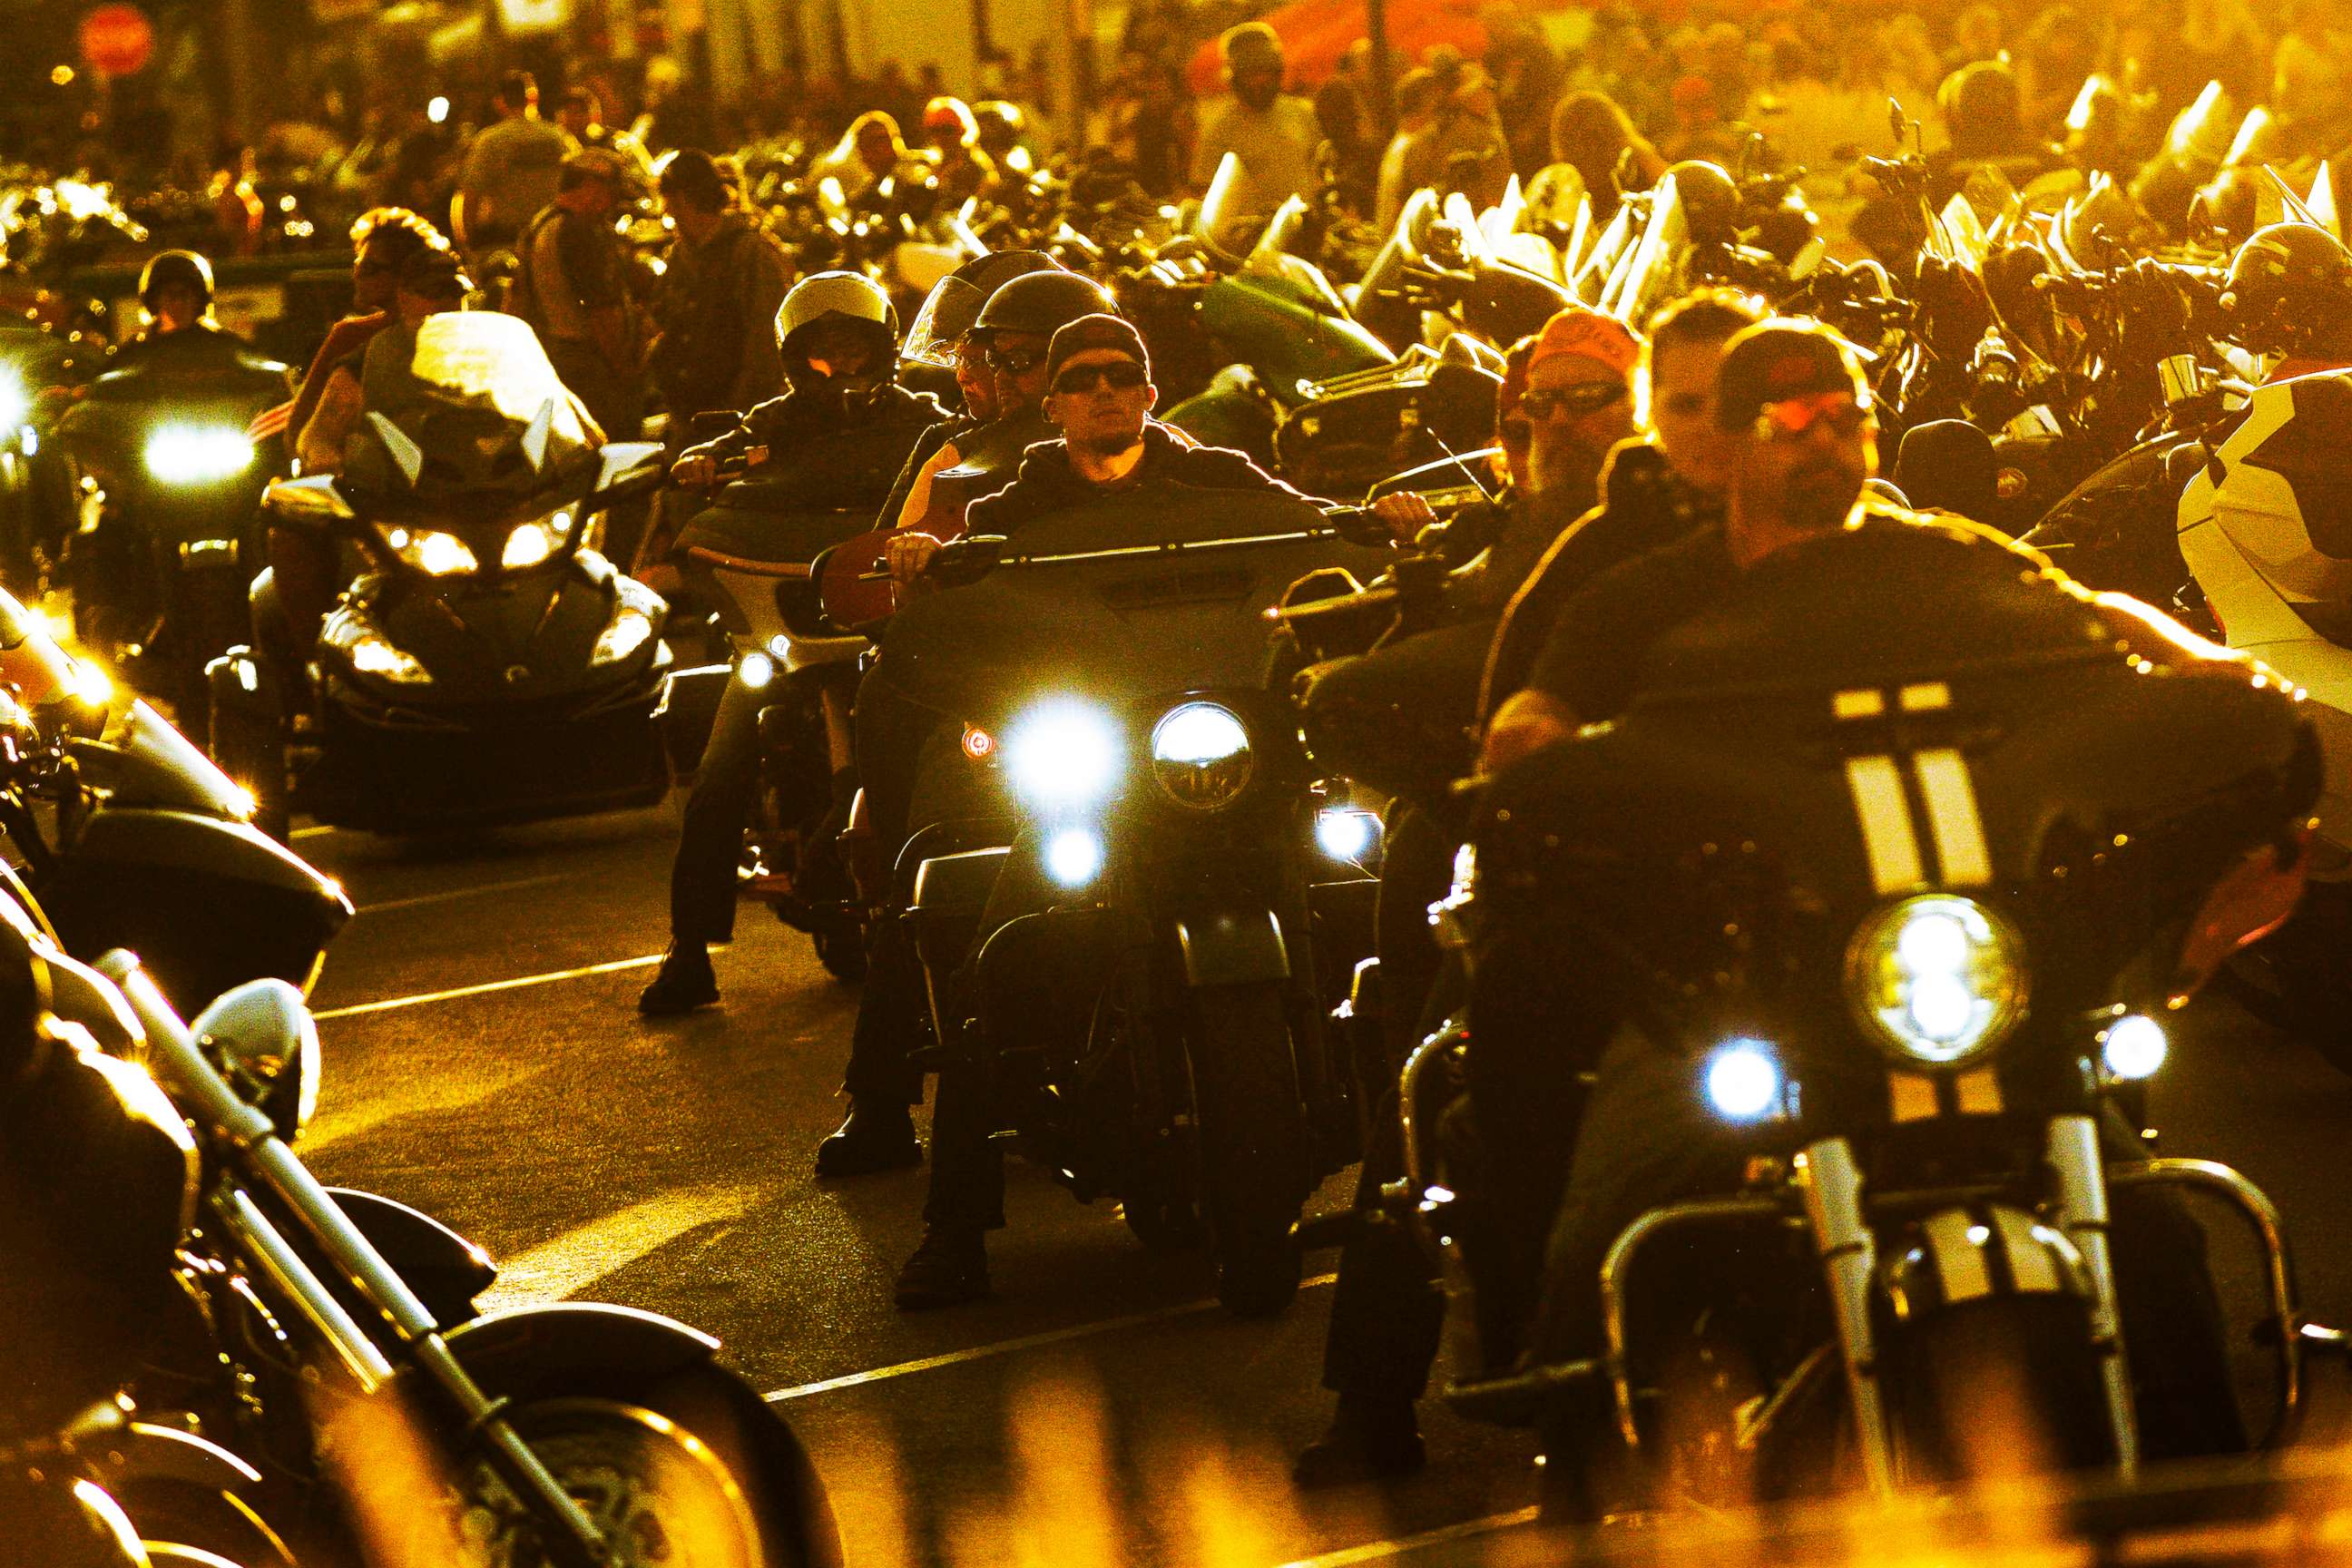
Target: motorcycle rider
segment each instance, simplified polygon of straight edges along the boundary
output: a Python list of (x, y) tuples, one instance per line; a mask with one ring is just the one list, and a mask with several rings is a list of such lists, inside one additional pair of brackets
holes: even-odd
[(214, 313), (215, 292), (214, 275), (209, 260), (195, 252), (177, 249), (160, 252), (149, 259), (140, 276), (138, 296), (148, 321), (142, 331), (110, 354), (109, 369), (120, 369), (162, 357), (205, 357), (248, 349), (245, 340), (220, 324)]
[(1649, 438), (1615, 447), (1601, 470), (1601, 502), (1558, 538), (1519, 588), (1501, 620), (1481, 682), (1478, 714), (1490, 727), (1498, 721), (1497, 705), (1522, 685), (1528, 665), (1543, 645), (1564, 598), (1597, 572), (1718, 518), (1732, 451), (1714, 416), (1717, 376), (1725, 346), (1737, 332), (1759, 322), (1769, 313), (1760, 300), (1734, 290), (1711, 288), (1670, 302), (1652, 316), (1636, 378), (1637, 410)]
[[(1602, 1256), (1624, 1224), (1653, 1205), (1706, 1180), (1720, 1154), (1719, 1131), (1691, 1113), (1685, 1068), (1620, 1022), (1603, 1000), (1609, 993), (1540, 931), (1482, 931), (1475, 963), (1468, 1087), (1483, 1166), (1505, 1234), (1479, 1289), (1505, 1362), (1522, 1321), (1529, 1353), (1549, 1362), (1588, 1353), (1598, 1339), (1596, 1279)], [(1726, 349), (1718, 384), (1717, 426), (1733, 439), (1723, 522), (1601, 574), (1570, 600), (1531, 679), (1552, 707), (1553, 741), (1622, 713), (1645, 682), (1649, 655), (1668, 631), (1712, 607), (1782, 551), (1814, 547), (1844, 530), (1914, 526), (1948, 540), (1957, 564), (1970, 552), (2016, 550), (1994, 531), (1889, 508), (1866, 489), (1878, 460), (1869, 393), (1851, 351), (1817, 323), (1775, 319), (1741, 331)], [(2208, 1331), (2180, 1279), (2124, 1281), (2122, 1294), (2136, 1374), (2177, 1359), (2161, 1351), (2168, 1334)], [(2168, 1267), (2202, 1255), (2194, 1226), (2164, 1205), (2128, 1205), (2117, 1194), (2116, 1223), (2145, 1226), (2140, 1247), (2117, 1249), (2118, 1261)], [(1606, 1441), (1580, 1394), (1554, 1430), (1546, 1477), (1572, 1506), (1588, 1506), (1586, 1444)], [(2152, 609), (2098, 605), (2124, 645), (2150, 649), (2165, 640), (2166, 623)], [(2020, 550), (2023, 593), (2080, 592), (2038, 557)], [(1529, 760), (1495, 775), (1486, 810), (1496, 810), (1541, 762)], [(1938, 588), (1927, 578), (1887, 584), (1890, 614)], [(2175, 1382), (2166, 1394), (2190, 1407), (2212, 1392)], [(1596, 1075), (1590, 1091), (1576, 1087), (1580, 1070)], [(2208, 1404), (2208, 1422), (2236, 1423)], [(2135, 1301), (2165, 1321), (2138, 1321)]]
[[(835, 271), (812, 275), (792, 288), (776, 318), (776, 337), (790, 392), (751, 409), (732, 431), (684, 451), (670, 474), (682, 489), (706, 489), (719, 481), (720, 463), (740, 457), (752, 471), (782, 452), (802, 449), (835, 432), (885, 424), (903, 428), (909, 447), (921, 430), (944, 416), (935, 400), (899, 386), (895, 380), (896, 316), (885, 293), (864, 274)], [(744, 826), (759, 776), (758, 714), (772, 698), (738, 679), (730, 679), (685, 810), (671, 881), (671, 941), (658, 972), (638, 997), (638, 1009), (650, 1016), (672, 1016), (715, 1004), (719, 996), (707, 948), (732, 938), (736, 874)], [(836, 805), (845, 810), (854, 789), (846, 703), (830, 689), (824, 695), (835, 761)]]
[(637, 310), (628, 293), (628, 258), (613, 226), (622, 203), (628, 174), (622, 158), (607, 149), (577, 152), (563, 161), (556, 197), (526, 220), (516, 242), (518, 262), (511, 310), (532, 325), (562, 382), (580, 396), (610, 438), (633, 439), (641, 416), (643, 350)]
[[(1083, 317), (1055, 332), (1048, 353), (1045, 416), (1064, 432), (1062, 439), (1031, 447), (1013, 486), (971, 507), (973, 532), (1013, 532), (1038, 518), (1113, 494), (1135, 492), (1146, 486), (1295, 493), (1234, 451), (1185, 446), (1170, 438), (1149, 418), (1155, 397), (1146, 348), (1132, 324), (1112, 315)], [(899, 1272), (893, 1298), (902, 1310), (944, 1307), (980, 1299), (990, 1290), (983, 1235), (1003, 1224), (1002, 1150), (991, 1138), (991, 1089), (982, 1068), (957, 1061), (941, 1067), (931, 1129), (931, 1174), (923, 1239)], [(893, 574), (911, 584), (937, 553), (938, 541), (925, 540), (892, 552)], [(877, 683), (890, 667), (887, 638), (881, 660), (860, 694), (861, 736), (869, 702), (883, 695), (900, 704), (919, 705), (919, 698)], [(869, 770), (869, 789), (910, 794), (912, 780), (873, 777), (877, 761), (861, 753)]]
[(2233, 253), (2220, 300), (2232, 342), (2274, 361), (2263, 380), (2273, 381), (2352, 365), (2352, 250), (2328, 231), (2308, 224), (2280, 223), (2256, 230)]
[(425, 247), (409, 255), (397, 271), (386, 322), (373, 332), (356, 359), (337, 366), (317, 412), (299, 433), (296, 452), (308, 474), (334, 473), (341, 468), (346, 443), (366, 411), (393, 415), (407, 402), (415, 384), (409, 371), (420, 323), (429, 315), (459, 310), (472, 287), (454, 249)]
[[(1496, 417), (1514, 479), (1494, 542), (1475, 563), (1454, 574), (1444, 623), (1317, 671), (1303, 704), (1305, 728), (1318, 760), (1398, 799), (1388, 824), (1376, 925), (1382, 1047), (1377, 1058), (1357, 1062), (1360, 1102), (1375, 1107), (1360, 1187), (1366, 1198), (1403, 1169), (1395, 1132), (1394, 1084), (1403, 1058), (1422, 1036), (1424, 1010), (1440, 972), (1440, 954), (1428, 935), (1425, 909), (1442, 897), (1463, 825), (1449, 785), (1472, 767), (1480, 683), (1506, 610), (1527, 595), (1529, 571), (1549, 563), (1557, 584), (1595, 563), (1561, 546), (1580, 531), (1612, 445), (1631, 433), (1634, 372), (1643, 346), (1619, 320), (1571, 305), (1514, 350)], [(1343, 1248), (1323, 1380), (1339, 1396), (1330, 1429), (1299, 1456), (1294, 1478), (1310, 1488), (1413, 1472), (1424, 1459), (1413, 1411), (1436, 1350), (1444, 1309), (1419, 1251), (1395, 1232), (1364, 1231)]]
[(898, 522), (915, 483), (940, 467), (954, 466), (954, 454), (934, 463), (943, 448), (999, 417), (1007, 409), (1000, 405), (996, 374), (988, 365), (986, 349), (973, 333), (981, 314), (1000, 287), (1031, 272), (1064, 270), (1042, 251), (995, 251), (963, 264), (934, 288), (903, 346), (904, 357), (950, 371), (955, 378), (961, 406), (954, 415), (926, 430), (909, 455), (879, 515), (885, 526)]
[[(256, 420), (256, 434), (269, 426), (287, 435), (298, 451), (323, 411), (334, 410), (320, 428), (316, 449), (331, 451), (339, 464), (342, 441), (365, 407), (361, 378), (364, 353), (375, 337), (394, 321), (398, 276), (406, 264), (420, 255), (449, 251), (449, 243), (425, 218), (404, 207), (379, 207), (362, 215), (353, 225), (352, 310), (330, 330), (292, 401)], [(254, 587), (256, 646), (268, 648), (289, 635), (294, 647), (308, 647), (341, 589), (336, 542), (323, 531), (288, 526), (272, 516), (267, 523), (266, 552), (270, 569)]]
[[(961, 511), (962, 500), (934, 493), (933, 476), (973, 463), (1008, 462), (1055, 432), (1041, 410), (1050, 372), (1048, 354), (1055, 333), (1068, 321), (1113, 309), (1107, 294), (1091, 280), (1060, 268), (1020, 263), (1031, 269), (996, 282), (961, 342), (978, 350), (989, 381), (982, 397), (994, 417), (943, 437), (930, 455), (900, 477), (904, 494), (895, 516), (886, 506), (884, 525), (898, 528), (885, 559), (901, 582), (912, 584), (939, 545), (938, 538), (916, 526), (937, 514)], [(913, 1164), (921, 1157), (908, 1108), (921, 1100), (921, 1076), (908, 1057), (920, 1027), (915, 961), (896, 921), (885, 920), (875, 926), (843, 1089), (849, 1102), (843, 1123), (819, 1145), (815, 1167), (820, 1176), (848, 1176)], [(906, 836), (908, 801), (919, 753), (938, 718), (930, 709), (899, 692), (879, 665), (861, 684), (854, 718), (866, 812), (853, 829), (872, 864), (889, 867)], [(959, 384), (973, 388), (978, 381), (960, 357)]]

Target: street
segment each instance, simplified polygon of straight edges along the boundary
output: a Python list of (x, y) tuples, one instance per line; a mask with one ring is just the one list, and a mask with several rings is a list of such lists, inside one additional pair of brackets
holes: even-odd
[[(746, 903), (733, 947), (715, 954), (724, 1004), (682, 1019), (651, 1023), (633, 1010), (664, 942), (672, 805), (441, 844), (301, 827), (293, 847), (347, 885), (357, 910), (314, 996), (324, 1046), (325, 1091), (303, 1150), (320, 1174), (425, 1207), (490, 1250), (502, 1272), (486, 1307), (577, 1297), (669, 1313), (710, 1331), (802, 1434), (834, 1494), (853, 1563), (1275, 1563), (1372, 1561), (1429, 1531), (1465, 1547), (1531, 1501), (1527, 1435), (1475, 1426), (1425, 1406), (1429, 1470), (1395, 1489), (1302, 1496), (1288, 1482), (1290, 1456), (1322, 1429), (1330, 1397), (1317, 1386), (1335, 1252), (1309, 1257), (1309, 1288), (1277, 1322), (1236, 1323), (1214, 1307), (1205, 1258), (1147, 1254), (1108, 1203), (1082, 1209), (1039, 1171), (1012, 1165), (1008, 1229), (991, 1238), (994, 1299), (942, 1313), (900, 1314), (889, 1302), (892, 1277), (919, 1236), (922, 1170), (820, 1184), (810, 1172), (814, 1144), (832, 1126), (856, 997), (819, 969), (804, 938)], [(2352, 1086), (2315, 1056), (2217, 1003), (2193, 1012), (2154, 1095), (2165, 1150), (2236, 1163), (2284, 1209), (2313, 1315), (2339, 1323), (2352, 1297), (2343, 1248), (2352, 1207), (2338, 1174)], [(2233, 1308), (2248, 1301), (2252, 1261), (2213, 1226)], [(1335, 1178), (1313, 1208), (1343, 1206), (1349, 1183)]]

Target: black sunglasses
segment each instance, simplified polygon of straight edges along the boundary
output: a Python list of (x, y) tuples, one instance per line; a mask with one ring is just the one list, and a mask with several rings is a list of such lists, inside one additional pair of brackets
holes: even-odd
[(1587, 383), (1559, 389), (1527, 391), (1519, 399), (1519, 408), (1531, 419), (1545, 419), (1562, 413), (1580, 416), (1609, 406), (1625, 397), (1628, 390), (1622, 383)]
[(1128, 359), (1113, 363), (1074, 366), (1063, 372), (1052, 384), (1052, 391), (1059, 395), (1088, 391), (1102, 384), (1119, 390), (1131, 390), (1146, 384), (1146, 372), (1143, 366)]
[(1024, 374), (1044, 362), (1047, 353), (1042, 349), (1018, 350), (1003, 350), (992, 347), (984, 352), (984, 362), (992, 369), (1015, 374)]

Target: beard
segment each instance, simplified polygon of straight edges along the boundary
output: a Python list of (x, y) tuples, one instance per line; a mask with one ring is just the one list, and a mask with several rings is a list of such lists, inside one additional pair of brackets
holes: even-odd
[(1790, 526), (1825, 530), (1842, 524), (1863, 491), (1864, 476), (1858, 470), (1832, 462), (1818, 461), (1790, 471), (1780, 489), (1780, 512)]

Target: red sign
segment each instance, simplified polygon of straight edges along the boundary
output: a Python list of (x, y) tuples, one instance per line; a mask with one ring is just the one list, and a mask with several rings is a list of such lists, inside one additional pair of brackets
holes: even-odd
[(137, 5), (113, 2), (93, 9), (82, 20), (79, 33), (82, 55), (92, 68), (112, 77), (137, 74), (148, 64), (152, 53), (153, 36), (149, 18)]

